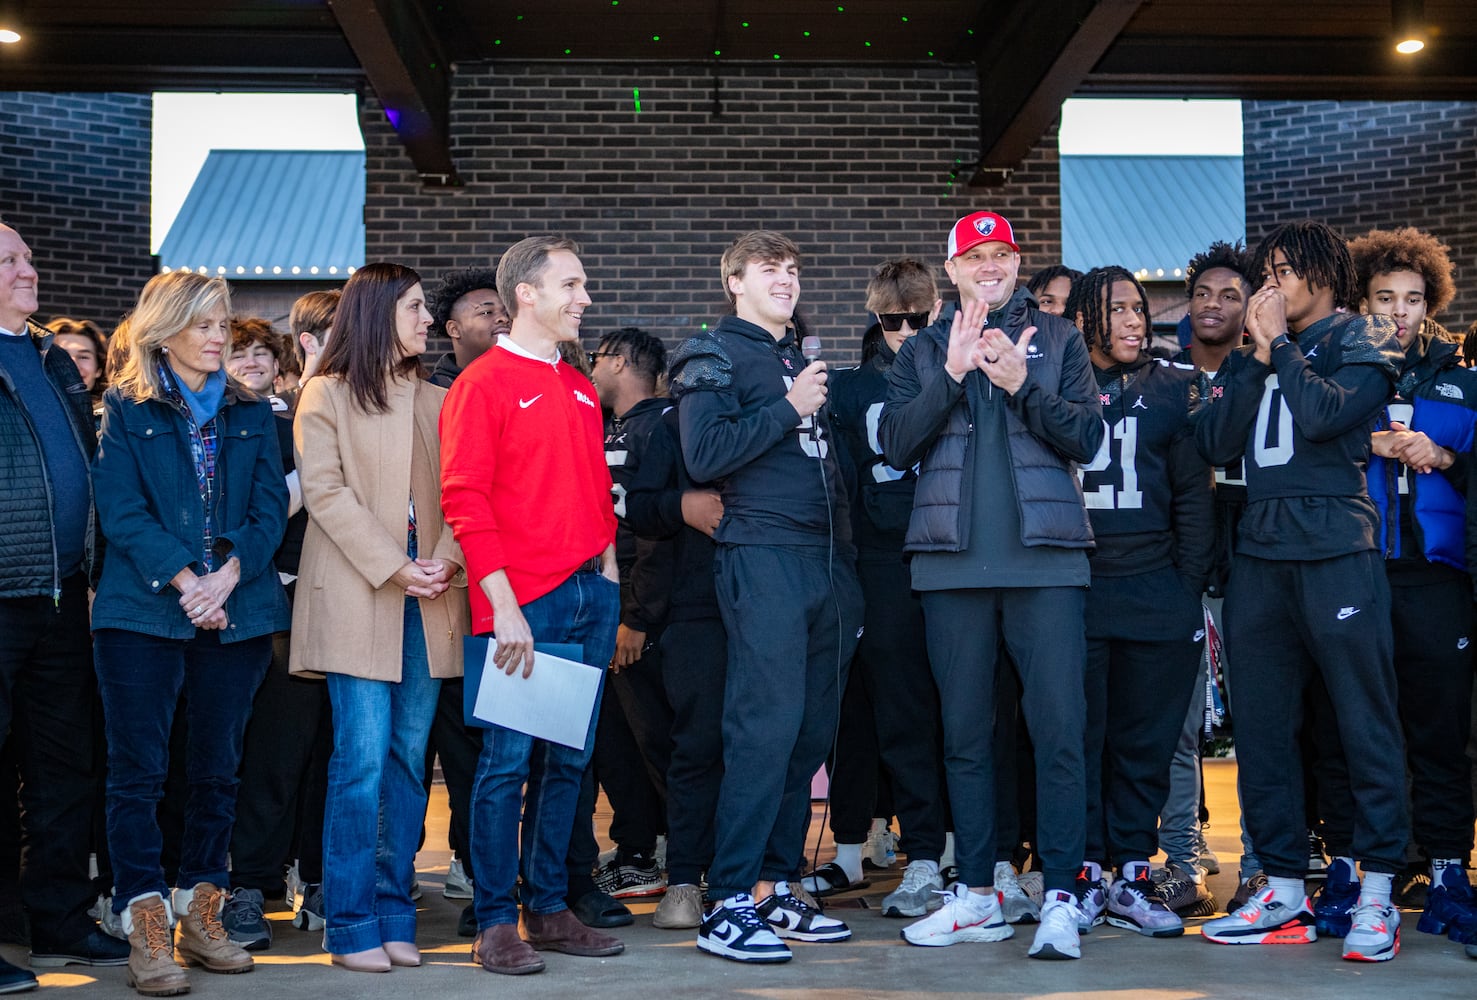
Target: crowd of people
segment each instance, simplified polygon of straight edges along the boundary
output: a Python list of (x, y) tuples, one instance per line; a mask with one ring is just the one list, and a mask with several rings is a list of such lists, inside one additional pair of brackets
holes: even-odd
[[(115, 332), (72, 318), (38, 324), (40, 278), (21, 234), (0, 224), (0, 507), (10, 529), (0, 551), (0, 709), (18, 765), (26, 850), (20, 876), (33, 968), (117, 965), (146, 997), (188, 992), (187, 966), (246, 973), (273, 936), (262, 909), (279, 898), (341, 967), (364, 974), (418, 965), (416, 868), (433, 769), (439, 763), (451, 808), (448, 898), (469, 900), (458, 927), (483, 970), (512, 976), (543, 971), (542, 951), (613, 957), (633, 899), (658, 897), (653, 926), (693, 934), (700, 951), (742, 963), (788, 962), (791, 942), (842, 942), (852, 931), (822, 901), (869, 886), (867, 868), (908, 862), (880, 908), (912, 946), (999, 941), (1034, 923), (1031, 958), (1079, 959), (1084, 935), (1103, 922), (1155, 939), (1182, 936), (1189, 917), (1214, 944), (1297, 944), (1337, 936), (1345, 960), (1386, 961), (1399, 953), (1402, 907), (1477, 957), (1477, 900), (1467, 874), (1474, 833), (1471, 739), (1477, 543), (1477, 380), (1460, 340), (1435, 322), (1456, 287), (1447, 247), (1417, 229), (1377, 230), (1349, 241), (1317, 221), (1282, 224), (1251, 247), (1218, 241), (1187, 262), (1182, 340), (1156, 339), (1147, 289), (1124, 267), (1046, 268), (1020, 283), (1021, 247), (1007, 218), (984, 210), (961, 217), (942, 238), (949, 302), (928, 262), (898, 257), (871, 275), (859, 366), (828, 365), (800, 313), (802, 249), (766, 229), (736, 237), (719, 260), (728, 314), (672, 351), (652, 332), (626, 326), (581, 347), (591, 288), (575, 241), (548, 235), (514, 243), (495, 265), (445, 273), (429, 291), (410, 267), (378, 262), (295, 304), (284, 337), (265, 319), (234, 314), (225, 280), (183, 271), (156, 275)], [(554, 647), (599, 671), (595, 707), (576, 746), (482, 719), (466, 639), (490, 639), (481, 670), (527, 681)], [(1220, 866), (1203, 838), (1200, 758), (1205, 740), (1233, 718), (1243, 830), (1237, 893), (1221, 910), (1206, 881)], [(834, 858), (807, 858), (813, 775), (828, 769)], [(0, 993), (35, 987), (33, 972), (0, 962)], [(613, 810), (606, 855), (593, 827), (601, 788)], [(454, 348), (433, 364), (424, 356), (433, 330)]]

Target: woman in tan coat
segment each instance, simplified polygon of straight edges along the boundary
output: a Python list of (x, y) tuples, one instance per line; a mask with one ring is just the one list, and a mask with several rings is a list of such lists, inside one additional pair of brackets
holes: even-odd
[(325, 947), (336, 963), (356, 971), (387, 971), (393, 965), (418, 966), (415, 905), (410, 898), (413, 863), (426, 805), (423, 777), (426, 745), (441, 679), (462, 674), (461, 641), (470, 624), (462, 553), (442, 518), (437, 421), (446, 391), (418, 379), (418, 356), (424, 351), (431, 318), (417, 273), (398, 264), (371, 264), (357, 271), (346, 285), (318, 375), (303, 385), (293, 435), (308, 516), (294, 611), (290, 662), (292, 672), (326, 674), (335, 724), (324, 832)]

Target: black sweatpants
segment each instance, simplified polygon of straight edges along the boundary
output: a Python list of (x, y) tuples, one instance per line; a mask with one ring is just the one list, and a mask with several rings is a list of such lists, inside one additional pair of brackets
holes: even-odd
[(722, 721), (727, 669), (727, 634), (719, 618), (714, 618), (670, 622), (659, 640), (662, 657), (664, 688), (673, 714), (670, 759), (666, 777), (668, 842), (667, 859), (669, 885), (696, 884), (713, 861), (715, 816), (723, 773)]
[(725, 770), (718, 803), (714, 862), (709, 873), (710, 895), (715, 901), (751, 891), (755, 883), (798, 876), (810, 817), (810, 782), (831, 749), (838, 718), (840, 699), (862, 621), (862, 599), (854, 567), (847, 558), (832, 556), (827, 546), (719, 545), (715, 557), (715, 587), (728, 639), (729, 652), (722, 726)]
[(625, 702), (615, 690), (624, 677), (629, 684), (629, 675), (643, 667), (660, 680), (660, 660), (648, 656), (618, 673), (607, 674), (600, 717), (597, 723), (596, 748), (592, 762), (598, 782), (605, 791), (612, 810), (609, 836), (622, 851), (652, 856), (657, 837), (665, 831), (665, 803), (636, 739), (625, 708)]
[(1034, 841), (1037, 820), (1034, 749), (1021, 705), (1022, 693), (1019, 675), (1003, 648), (997, 654), (994, 742), (996, 793), (996, 861), (1007, 861), (1022, 869), (1030, 854), (1023, 845)]
[[(1474, 817), (1470, 761), (1465, 750), (1471, 735), (1471, 705), (1477, 633), (1470, 584), (1466, 575), (1452, 569), (1446, 578), (1407, 584), (1392, 580), (1390, 591), (1399, 710), (1405, 740), (1410, 784), (1412, 834), (1416, 844), (1428, 858), (1467, 858), (1472, 849)], [(1332, 794), (1318, 797), (1330, 850), (1347, 850), (1348, 831), (1353, 828), (1353, 805), (1347, 795), (1348, 775), (1341, 745), (1337, 744), (1319, 769), (1320, 778)]]
[(863, 843), (873, 816), (889, 815), (877, 810), (878, 760), (886, 772), (902, 835), (901, 845), (909, 860), (939, 861), (945, 838), (941, 730), (937, 688), (928, 664), (922, 605), (911, 589), (910, 572), (900, 557), (894, 562), (862, 561), (857, 568), (865, 605), (865, 627), (854, 658), (842, 709), (843, 717), (831, 779), (832, 829), (839, 843)]
[[(306, 881), (321, 881), (322, 817), (325, 806), (328, 762), (332, 752), (332, 716), (325, 682), (290, 676), (288, 658), (289, 632), (273, 635), (273, 656), (265, 677), (254, 698), (251, 718), (244, 736), (236, 814), (230, 845), (233, 887), (258, 889), (271, 898), (284, 892), (284, 863), (291, 862), (301, 816), (316, 814), (316, 840), (305, 836), (308, 857), (301, 859), (300, 873)], [(309, 878), (315, 868), (319, 873), (316, 879)]]
[(1380, 553), (1367, 550), (1317, 562), (1271, 561), (1237, 554), (1225, 607), (1227, 646), (1236, 653), (1232, 711), (1235, 716), (1240, 797), (1248, 832), (1269, 876), (1304, 878), (1308, 860), (1302, 760), (1299, 737), (1304, 715), (1304, 689), (1315, 671), (1326, 685), (1348, 762), (1351, 794), (1356, 811), (1353, 841), (1354, 855), (1368, 871), (1395, 873), (1403, 867), (1408, 828), (1403, 744), (1397, 714), (1389, 590)]
[(1086, 859), (1119, 867), (1130, 861), (1146, 861), (1157, 852), (1157, 822), (1169, 793), (1171, 765), (1199, 669), (1204, 642), (1204, 620), (1199, 599), (1185, 588), (1172, 566), (1126, 577), (1094, 577), (1085, 619), (1087, 636), (1085, 760), (1087, 796)]
[(992, 885), (996, 850), (994, 740), (996, 669), (1005, 663), (996, 650), (1002, 639), (1022, 681), (1024, 713), (1034, 741), (1037, 772), (1038, 830), (1034, 843), (1042, 863), (1045, 888), (1072, 891), (1083, 862), (1085, 837), (1083, 739), (1085, 708), (1083, 675), (1085, 659), (1084, 608), (1086, 590), (1080, 586), (932, 591), (922, 593), (929, 657), (939, 692), (943, 723), (945, 768), (956, 837), (955, 852), (961, 882), (972, 887)]

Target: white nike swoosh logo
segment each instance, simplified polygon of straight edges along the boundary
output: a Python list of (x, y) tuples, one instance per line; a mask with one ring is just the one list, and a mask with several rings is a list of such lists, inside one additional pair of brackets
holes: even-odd
[(1345, 608), (1340, 610), (1337, 615), (1337, 620), (1345, 620), (1352, 617), (1360, 611), (1356, 608), (1352, 609)]
[(526, 401), (521, 399), (519, 401), (520, 408), (526, 408), (530, 406), (539, 399), (541, 398), (542, 394), (540, 394)]

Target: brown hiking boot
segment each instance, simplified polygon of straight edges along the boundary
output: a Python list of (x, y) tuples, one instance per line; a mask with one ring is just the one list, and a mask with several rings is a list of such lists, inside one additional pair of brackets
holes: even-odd
[(170, 912), (160, 893), (150, 893), (131, 902), (121, 917), (130, 946), (126, 975), (127, 985), (136, 989), (140, 995), (153, 997), (178, 995), (190, 992), (190, 986), (186, 972), (175, 962)]
[(519, 935), (515, 924), (497, 924), (478, 933), (471, 949), (471, 958), (487, 971), (507, 975), (522, 975), (544, 971), (545, 964), (541, 957)]
[(230, 940), (220, 916), (228, 894), (211, 883), (199, 883), (192, 889), (175, 889), (173, 895), (175, 910), (179, 917), (178, 951), (181, 959), (187, 965), (200, 965), (212, 972), (231, 974), (249, 972), (254, 968), (254, 962), (250, 954)]
[(617, 955), (623, 952), (624, 944), (618, 939), (586, 926), (566, 909), (542, 915), (526, 911), (524, 916), (528, 942), (535, 950), (551, 950), (582, 957), (603, 957)]

